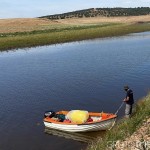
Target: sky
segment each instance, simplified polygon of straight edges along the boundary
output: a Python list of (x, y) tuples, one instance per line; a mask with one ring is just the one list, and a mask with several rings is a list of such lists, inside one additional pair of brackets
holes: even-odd
[(68, 12), (84, 9), (92, 8), (115, 7), (150, 7), (150, 0), (0, 0), (0, 19), (9, 18), (31, 18), (43, 16), (48, 15), (58, 14)]

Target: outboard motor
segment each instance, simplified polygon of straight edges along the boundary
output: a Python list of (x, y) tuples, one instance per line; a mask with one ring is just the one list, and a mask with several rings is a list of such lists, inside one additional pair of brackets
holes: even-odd
[(57, 114), (53, 111), (46, 111), (44, 115), (45, 118), (48, 117), (52, 118), (53, 117)]

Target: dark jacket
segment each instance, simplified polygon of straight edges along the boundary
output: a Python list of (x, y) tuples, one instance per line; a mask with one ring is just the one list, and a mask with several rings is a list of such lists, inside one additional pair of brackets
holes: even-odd
[(129, 97), (129, 100), (125, 102), (128, 104), (132, 105), (134, 102), (133, 93), (134, 92), (130, 89), (127, 90), (126, 98)]

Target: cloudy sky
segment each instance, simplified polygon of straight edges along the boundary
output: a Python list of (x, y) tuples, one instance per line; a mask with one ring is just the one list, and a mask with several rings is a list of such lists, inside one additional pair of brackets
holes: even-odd
[(0, 19), (5, 18), (29, 18), (42, 16), (47, 15), (48, 15), (63, 13), (78, 10), (90, 8), (112, 7), (150, 7), (150, 0), (0, 0)]

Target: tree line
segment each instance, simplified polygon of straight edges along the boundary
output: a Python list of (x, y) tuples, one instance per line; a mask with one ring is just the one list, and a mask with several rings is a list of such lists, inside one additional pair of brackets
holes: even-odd
[(38, 18), (47, 18), (53, 20), (57, 19), (74, 18), (92, 17), (96, 17), (101, 16), (107, 17), (122, 16), (133, 16), (146, 15), (150, 15), (150, 7), (138, 7), (136, 8), (93, 8), (81, 10), (71, 12), (60, 14), (49, 15), (40, 17)]

